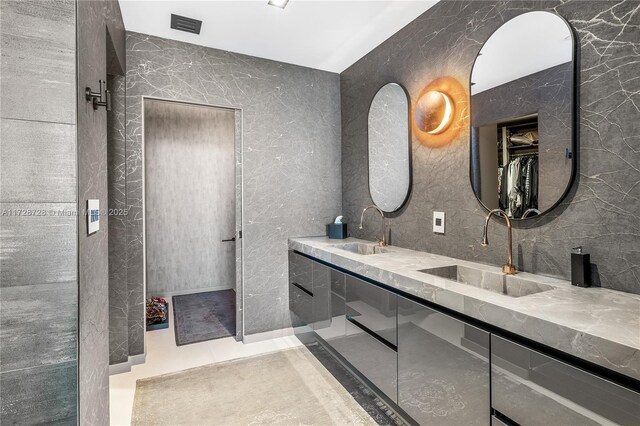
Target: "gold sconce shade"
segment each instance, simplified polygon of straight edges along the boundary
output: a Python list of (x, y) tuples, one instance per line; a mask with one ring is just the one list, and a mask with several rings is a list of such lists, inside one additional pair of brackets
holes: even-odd
[(456, 141), (468, 120), (468, 92), (459, 82), (456, 78), (447, 76), (432, 81), (420, 91), (413, 106), (412, 117), (412, 129), (414, 137), (424, 145), (433, 148), (444, 147)]
[(445, 131), (450, 125), (452, 121), (454, 113), (454, 106), (450, 97), (445, 93), (438, 91), (428, 91), (421, 96), (418, 100), (415, 107), (414, 112), (416, 124), (420, 130), (429, 134), (439, 134)]

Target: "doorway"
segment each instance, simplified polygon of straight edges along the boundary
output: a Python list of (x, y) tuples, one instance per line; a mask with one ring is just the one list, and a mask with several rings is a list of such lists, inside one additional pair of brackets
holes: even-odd
[(185, 345), (230, 336), (240, 339), (241, 286), (239, 277), (240, 245), (239, 195), (241, 167), (238, 129), (241, 116), (239, 110), (157, 99), (145, 98), (143, 107), (144, 115), (144, 174), (146, 299), (161, 298), (167, 302), (168, 318), (177, 346)]

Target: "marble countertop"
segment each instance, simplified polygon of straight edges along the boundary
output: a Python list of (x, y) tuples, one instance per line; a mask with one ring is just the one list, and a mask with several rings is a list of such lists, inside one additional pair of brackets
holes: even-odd
[(325, 237), (306, 237), (289, 239), (289, 248), (390, 286), (404, 292), (450, 309), (631, 377), (640, 380), (640, 295), (636, 295), (602, 288), (578, 288), (563, 280), (521, 272), (516, 277), (550, 285), (555, 289), (515, 298), (419, 272), (423, 269), (457, 264), (500, 274), (500, 268), (433, 254), (389, 246), (386, 252), (373, 255), (360, 255), (331, 246), (338, 244), (353, 242), (372, 243), (368, 241), (351, 238), (343, 240), (331, 240)]

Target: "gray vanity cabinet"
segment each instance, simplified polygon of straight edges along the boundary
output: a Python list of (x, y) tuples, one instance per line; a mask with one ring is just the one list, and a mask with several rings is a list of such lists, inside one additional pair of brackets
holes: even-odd
[(313, 296), (312, 271), (314, 262), (307, 258), (293, 252), (289, 252), (289, 304), (291, 324), (296, 335), (300, 337), (308, 336), (312, 332), (313, 314)]
[(640, 394), (589, 373), (576, 367), (493, 334), (491, 339), (492, 379), (492, 407), (501, 414), (523, 426), (560, 424), (565, 425), (590, 425), (607, 424), (636, 425), (640, 424)]
[(349, 275), (345, 275), (346, 291), (346, 334), (343, 338), (335, 339), (331, 342), (332, 347), (339, 353), (369, 381), (387, 396), (391, 401), (397, 402), (397, 356), (396, 343), (397, 339), (396, 306), (396, 295), (393, 293)]
[(486, 332), (439, 312), (398, 295), (398, 405), (420, 424), (455, 425), (490, 425), (490, 365), (488, 360), (490, 335)]

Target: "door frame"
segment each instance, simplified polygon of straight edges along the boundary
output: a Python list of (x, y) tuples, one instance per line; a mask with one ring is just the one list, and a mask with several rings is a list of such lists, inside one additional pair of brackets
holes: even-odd
[[(146, 149), (145, 128), (145, 101), (148, 100), (196, 106), (233, 111), (235, 119), (234, 141), (235, 179), (235, 270), (236, 314), (236, 330), (235, 341), (242, 341), (244, 333), (243, 297), (244, 293), (243, 266), (243, 237), (242, 233), (243, 193), (243, 175), (242, 171), (243, 159), (243, 112), (242, 108), (225, 105), (217, 105), (184, 100), (150, 96), (141, 96), (141, 105), (142, 113), (141, 117), (142, 131), (141, 151), (142, 155), (141, 161), (142, 165), (142, 225), (143, 255), (143, 296), (145, 301), (147, 297), (147, 256), (146, 233), (146, 162), (145, 153)], [(143, 303), (144, 314), (143, 318), (146, 318), (146, 310)]]

